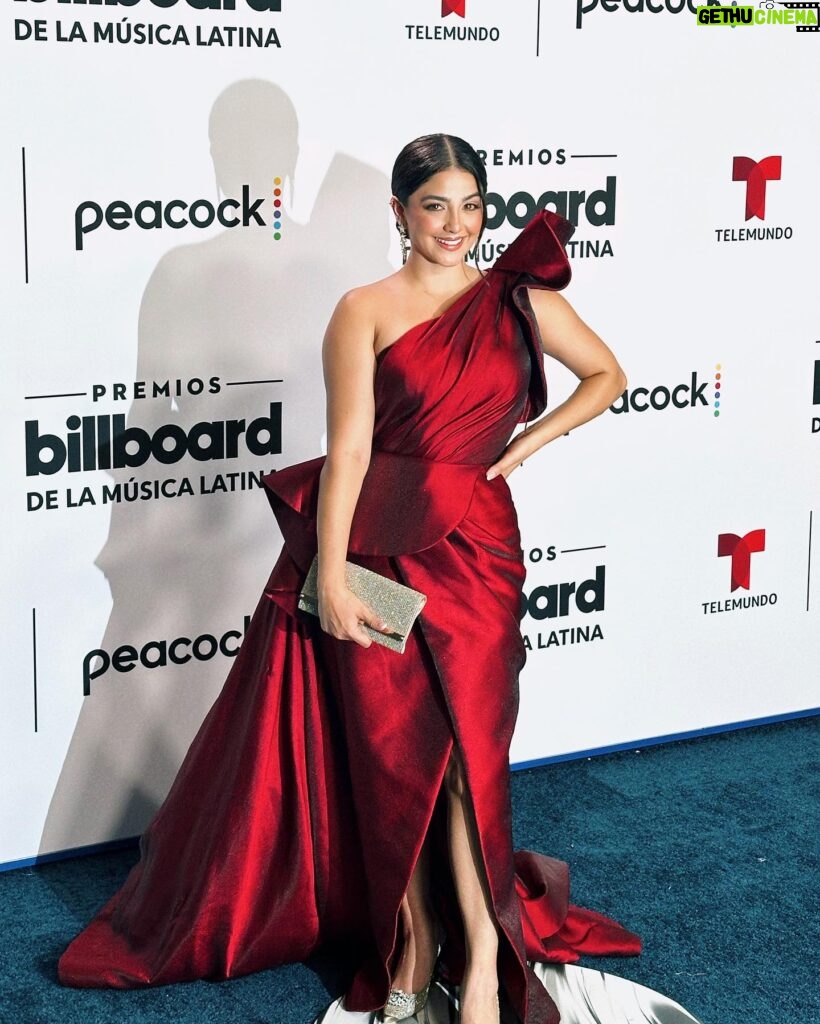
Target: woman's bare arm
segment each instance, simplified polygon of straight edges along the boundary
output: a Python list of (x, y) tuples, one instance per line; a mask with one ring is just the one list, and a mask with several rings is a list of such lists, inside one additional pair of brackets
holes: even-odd
[(358, 291), (343, 296), (330, 320), (323, 343), (323, 363), (327, 400), (327, 455), (320, 477), (317, 520), (319, 563), (318, 587), (320, 620), (323, 629), (338, 639), (351, 639), (367, 648), (372, 642), (359, 623), (365, 622), (377, 629), (385, 627), (369, 608), (346, 588), (344, 570), (353, 515), (370, 459), (374, 421), (374, 321), (369, 308), (370, 304)]
[(570, 369), (579, 379), (579, 385), (568, 399), (517, 435), (507, 447), (501, 459), (488, 469), (486, 478), (491, 479), (500, 474), (506, 477), (529, 456), (549, 442), (603, 413), (626, 387), (626, 378), (614, 355), (598, 335), (580, 319), (568, 302), (556, 292), (531, 289), (528, 294), (540, 331), (544, 351)]

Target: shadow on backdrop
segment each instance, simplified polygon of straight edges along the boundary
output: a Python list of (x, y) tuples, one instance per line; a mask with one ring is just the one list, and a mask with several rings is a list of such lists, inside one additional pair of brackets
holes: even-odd
[[(189, 477), (197, 494), (113, 504), (108, 538), (96, 561), (111, 587), (112, 608), (100, 647), (109, 654), (124, 644), (140, 649), (147, 643), (239, 630), (255, 606), (280, 547), (280, 536), (262, 490), (200, 494), (200, 476), (210, 483), (218, 472), (267, 471), (320, 455), (325, 422), (320, 343), (331, 312), (344, 290), (390, 274), (389, 184), (384, 174), (346, 155), (335, 154), (319, 189), (306, 226), (283, 216), (280, 241), (273, 233), (273, 178), (280, 177), (285, 197), (297, 193), (298, 119), (290, 98), (277, 85), (257, 79), (230, 84), (215, 100), (208, 124), (218, 190), (241, 203), (244, 186), (252, 197), (266, 197), (259, 211), (266, 224), (227, 228), (207, 240), (174, 247), (160, 259), (145, 288), (139, 314), (136, 380), (183, 382), (180, 397), (133, 400), (126, 421), (151, 433), (171, 422), (187, 430), (200, 421), (250, 420), (269, 415), (271, 403), (282, 402), (282, 455), (253, 456), (239, 443), (239, 457), (228, 462), (198, 462), (189, 457), (174, 466), (150, 460), (141, 467), (110, 472), (119, 484)], [(218, 654), (211, 660), (118, 672), (110, 668), (93, 681), (83, 704), (43, 829), (40, 854), (139, 834), (164, 798), (191, 740), (231, 667), (232, 660)], [(219, 377), (220, 393), (191, 396), (184, 387), (193, 377), (206, 381)], [(227, 384), (281, 378), (281, 383)], [(159, 646), (149, 656), (160, 659)]]

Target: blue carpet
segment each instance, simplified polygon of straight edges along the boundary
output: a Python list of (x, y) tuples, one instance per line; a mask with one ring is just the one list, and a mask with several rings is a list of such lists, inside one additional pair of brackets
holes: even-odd
[[(641, 958), (590, 960), (585, 963), (632, 979), (672, 996), (706, 1024), (820, 1024), (820, 718), (811, 718), (517, 772), (512, 777), (516, 845), (554, 854), (571, 863), (574, 901), (612, 915), (643, 936), (645, 949)], [(3, 940), (0, 974), (0, 1023), (13, 1024), (308, 1024), (336, 992), (344, 967), (325, 959), (283, 967), (227, 983), (200, 982), (141, 991), (71, 990), (57, 984), (55, 966), (62, 949), (122, 881), (137, 855), (128, 850), (0, 874), (0, 924)]]

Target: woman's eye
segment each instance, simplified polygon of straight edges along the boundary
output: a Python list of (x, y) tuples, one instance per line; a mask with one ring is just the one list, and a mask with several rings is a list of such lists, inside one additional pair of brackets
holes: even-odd
[(441, 204), (435, 203), (430, 203), (425, 206), (425, 210), (431, 211), (441, 210)]
[(476, 202), (472, 202), (465, 204), (465, 208), (469, 210), (476, 210), (481, 209), (480, 203)]

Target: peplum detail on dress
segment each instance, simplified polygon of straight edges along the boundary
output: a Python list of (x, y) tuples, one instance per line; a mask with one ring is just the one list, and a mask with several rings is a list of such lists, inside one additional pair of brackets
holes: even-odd
[[(414, 553), (431, 547), (452, 531), (464, 517), (470, 505), (476, 481), (486, 470), (483, 465), (446, 463), (385, 451), (374, 451), (364, 478), (352, 522), (348, 549), (351, 554), (372, 556)], [(288, 550), (301, 569), (306, 572), (316, 551), (316, 522), (320, 473), (326, 459), (322, 456), (281, 470), (263, 477), (270, 503)]]

